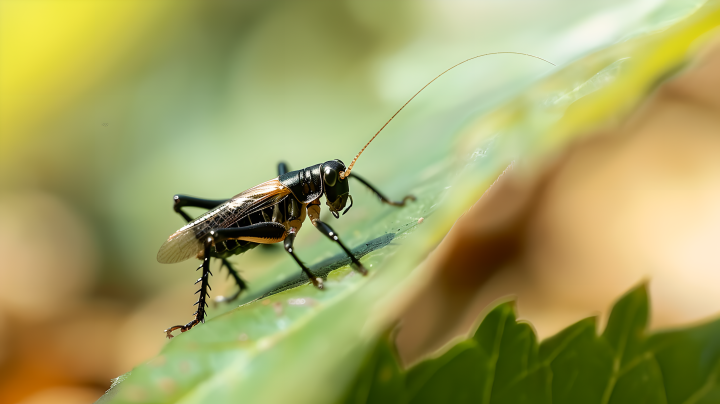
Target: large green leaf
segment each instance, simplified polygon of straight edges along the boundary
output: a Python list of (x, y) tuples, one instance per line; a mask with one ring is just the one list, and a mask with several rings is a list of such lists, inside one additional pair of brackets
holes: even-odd
[(647, 332), (648, 304), (646, 287), (642, 285), (625, 295), (614, 307), (603, 335), (597, 335), (595, 318), (584, 319), (539, 344), (531, 325), (516, 321), (513, 302), (502, 303), (489, 312), (471, 338), (458, 343), (438, 357), (419, 363), (405, 372), (399, 370), (389, 337), (381, 338), (373, 352), (367, 358), (345, 401), (352, 404), (385, 402), (418, 404), (443, 402), (462, 403), (656, 403), (716, 403), (720, 398), (720, 385), (717, 376), (720, 369), (720, 320), (688, 329), (651, 335)]
[[(453, 149), (444, 146), (422, 161), (407, 159), (408, 167), (414, 169), (414, 177), (393, 179), (392, 197), (412, 192), (419, 199), (405, 208), (376, 207), (356, 222), (358, 231), (342, 232), (344, 240), (355, 249), (371, 272), (367, 278), (354, 273), (341, 254), (313, 266), (315, 272), (327, 276), (326, 289), (319, 292), (299, 278), (271, 285), (249, 297), (242, 306), (228, 311), (214, 310), (211, 320), (170, 341), (158, 356), (124, 376), (100, 401), (108, 403), (276, 403), (297, 402), (332, 403), (346, 396), (365, 357), (381, 333), (397, 318), (399, 307), (406, 297), (415, 293), (427, 274), (415, 269), (459, 217), (479, 197), (512, 161), (521, 161), (529, 167), (540, 163), (593, 127), (620, 119), (665, 77), (684, 63), (703, 35), (720, 24), (720, 13), (717, 2), (708, 3), (688, 17), (686, 7), (670, 1), (629, 39), (572, 63), (528, 88), (508, 104), (488, 114), (477, 113), (460, 128), (457, 115), (447, 114), (446, 128), (454, 128)], [(637, 341), (638, 328), (610, 328), (599, 346), (588, 322), (580, 323), (542, 345), (558, 349), (538, 348), (529, 325), (515, 323), (510, 305), (503, 305), (491, 313), (474, 338), (454, 348), (447, 359), (449, 369), (473, 363), (493, 364), (477, 373), (444, 373), (432, 376), (430, 365), (420, 365), (407, 376), (414, 398), (421, 399), (459, 395), (456, 391), (426, 391), (427, 378), (437, 377), (483, 384), (473, 392), (479, 400), (541, 401), (550, 395), (531, 395), (530, 391), (547, 391), (552, 382), (553, 397), (590, 397), (624, 391), (639, 393), (660, 374), (650, 363), (633, 361), (644, 345)], [(612, 389), (592, 390), (593, 381), (578, 373), (573, 384), (556, 386), (545, 364), (550, 363), (556, 376), (568, 370), (562, 364), (580, 360), (571, 354), (589, 344), (603, 347), (596, 354), (617, 361), (583, 361), (582, 366), (616, 381)], [(375, 395), (389, 399), (399, 393), (399, 374), (386, 353), (370, 365), (380, 369), (381, 380), (366, 378), (358, 383), (371, 386), (367, 395), (352, 395), (352, 400), (378, 402)], [(268, 273), (284, 278), (299, 271), (290, 265)], [(398, 135), (410, 143), (416, 140), (416, 132)], [(510, 344), (500, 344), (508, 334), (519, 337)], [(307, 251), (313, 254), (330, 247), (324, 245)], [(470, 104), (465, 111), (478, 111)]]

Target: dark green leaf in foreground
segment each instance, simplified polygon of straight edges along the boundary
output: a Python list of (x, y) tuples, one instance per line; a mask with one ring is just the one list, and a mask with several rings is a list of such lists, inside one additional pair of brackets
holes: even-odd
[(391, 402), (396, 403), (601, 403), (720, 403), (718, 380), (720, 369), (720, 320), (690, 329), (649, 335), (647, 331), (648, 307), (647, 291), (644, 285), (631, 291), (616, 303), (604, 333), (598, 337), (594, 318), (584, 319), (539, 344), (532, 328), (527, 323), (517, 322), (512, 302), (502, 303), (487, 314), (472, 337), (453, 346), (443, 354), (415, 365), (406, 372), (398, 372), (388, 338), (381, 340), (366, 361), (348, 395), (347, 403)]
[(354, 384), (353, 389), (349, 391), (344, 403), (353, 404), (378, 403), (377, 404), (402, 402), (405, 395), (405, 378), (398, 363), (391, 341), (389, 332), (381, 337), (373, 353), (363, 365)]

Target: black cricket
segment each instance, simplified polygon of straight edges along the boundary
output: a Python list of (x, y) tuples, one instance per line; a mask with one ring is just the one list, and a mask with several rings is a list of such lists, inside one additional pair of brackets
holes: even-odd
[[(284, 241), (284, 248), (293, 258), (316, 287), (323, 289), (322, 279), (314, 275), (297, 256), (292, 245), (307, 215), (318, 230), (340, 246), (351, 259), (355, 270), (366, 276), (367, 271), (362, 264), (340, 240), (336, 232), (326, 223), (320, 220), (320, 197), (324, 196), (330, 211), (337, 219), (341, 211), (345, 214), (352, 206), (352, 197), (349, 193), (349, 177), (340, 175), (348, 170), (340, 160), (333, 160), (287, 173), (287, 167), (283, 162), (278, 165), (279, 176), (227, 200), (209, 200), (180, 195), (174, 195), (174, 208), (189, 224), (171, 236), (158, 252), (158, 261), (164, 263), (178, 262), (195, 255), (202, 260), (202, 275), (195, 284), (201, 283), (194, 320), (185, 325), (177, 325), (165, 330), (168, 338), (172, 338), (172, 332), (178, 329), (184, 332), (201, 322), (205, 321), (209, 284), (210, 258), (219, 258), (240, 289), (233, 296), (222, 300), (233, 301), (247, 286), (227, 259), (230, 256), (243, 253), (261, 244), (269, 244)], [(354, 173), (350, 176), (365, 185), (384, 203), (394, 206), (404, 206), (407, 199), (416, 199), (409, 194), (400, 202), (391, 201), (360, 176)], [(197, 207), (213, 209), (194, 220), (183, 211), (182, 207)], [(349, 198), (351, 206), (345, 207)]]
[[(341, 248), (351, 258), (354, 269), (366, 276), (367, 271), (362, 264), (340, 240), (336, 232), (326, 223), (320, 220), (320, 198), (324, 196), (329, 209), (335, 218), (347, 213), (353, 202), (349, 192), (349, 178), (354, 178), (367, 187), (384, 203), (394, 206), (404, 206), (407, 200), (416, 200), (412, 195), (405, 196), (400, 202), (391, 201), (364, 179), (351, 171), (358, 158), (367, 147), (404, 107), (429, 85), (448, 71), (470, 60), (493, 54), (518, 54), (528, 56), (552, 63), (532, 55), (516, 52), (493, 52), (469, 58), (447, 69), (425, 85), (414, 95), (387, 121), (354, 158), (349, 167), (339, 160), (332, 160), (288, 173), (286, 164), (280, 163), (278, 167), (279, 176), (247, 190), (227, 200), (209, 200), (180, 195), (174, 195), (174, 210), (189, 223), (169, 237), (159, 250), (157, 258), (160, 263), (176, 263), (194, 257), (201, 260), (202, 275), (195, 284), (201, 283), (194, 319), (185, 325), (176, 325), (165, 330), (167, 337), (172, 339), (174, 330), (187, 331), (196, 325), (205, 322), (210, 272), (210, 258), (219, 258), (240, 289), (224, 301), (234, 300), (248, 287), (227, 259), (233, 255), (241, 254), (261, 244), (284, 242), (285, 249), (295, 260), (312, 283), (319, 289), (323, 288), (322, 279), (317, 277), (303, 264), (294, 251), (293, 242), (307, 216), (315, 227)], [(196, 219), (191, 218), (182, 207), (198, 207), (210, 210)], [(349, 198), (350, 206), (345, 207)]]

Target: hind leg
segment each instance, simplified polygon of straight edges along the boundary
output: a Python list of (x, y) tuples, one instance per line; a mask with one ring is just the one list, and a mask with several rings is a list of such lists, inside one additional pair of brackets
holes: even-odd
[(164, 330), (168, 339), (172, 339), (174, 337), (172, 332), (179, 329), (183, 333), (187, 331), (196, 325), (205, 322), (206, 310), (205, 310), (208, 305), (206, 301), (209, 296), (208, 289), (210, 289), (209, 282), (209, 278), (212, 274), (209, 267), (210, 254), (210, 250), (212, 246), (212, 238), (205, 241), (204, 252), (205, 259), (204, 257), (202, 265), (198, 268), (203, 270), (201, 277), (195, 283), (201, 283), (200, 289), (195, 293), (199, 295), (198, 300), (194, 305), (198, 306), (197, 310), (194, 314), (195, 318), (190, 322), (185, 325), (176, 325)]
[[(225, 202), (228, 200), (213, 200), (197, 198), (184, 195), (175, 195), (173, 198), (174, 202), (173, 209), (184, 218), (188, 222), (194, 221), (187, 213), (182, 210), (183, 207), (196, 207), (208, 209), (212, 209)], [(242, 291), (247, 289), (247, 285), (227, 259), (223, 258), (221, 259), (221, 270), (224, 266), (230, 275), (234, 280), (238, 287), (238, 291), (232, 295), (227, 297), (219, 296), (214, 300), (217, 302), (229, 302), (238, 298)]]

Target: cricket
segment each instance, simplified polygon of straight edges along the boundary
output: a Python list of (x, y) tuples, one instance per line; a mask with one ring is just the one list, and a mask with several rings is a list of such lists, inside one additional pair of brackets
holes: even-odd
[[(173, 338), (173, 331), (185, 332), (206, 320), (209, 293), (210, 261), (212, 257), (221, 260), (221, 268), (226, 268), (238, 287), (238, 292), (223, 300), (230, 301), (235, 299), (248, 287), (227, 258), (244, 253), (262, 244), (283, 243), (285, 251), (292, 256), (314, 286), (323, 290), (323, 279), (315, 276), (299, 258), (293, 246), (294, 241), (307, 217), (313, 226), (343, 250), (351, 258), (353, 269), (365, 276), (369, 272), (340, 239), (339, 235), (326, 223), (320, 220), (321, 198), (325, 198), (326, 207), (336, 219), (348, 212), (353, 205), (353, 200), (350, 194), (349, 180), (353, 178), (373, 192), (381, 202), (396, 207), (403, 207), (408, 200), (416, 200), (412, 195), (405, 196), (399, 201), (390, 200), (368, 181), (354, 172), (353, 168), (361, 154), (389, 123), (422, 91), (445, 73), (464, 63), (484, 56), (500, 54), (514, 54), (532, 57), (553, 64), (547, 60), (528, 54), (516, 52), (494, 52), (480, 55), (467, 59), (445, 70), (420, 89), (382, 126), (357, 154), (347, 167), (339, 158), (290, 172), (285, 162), (278, 165), (278, 176), (244, 191), (227, 200), (210, 200), (175, 194), (173, 208), (188, 223), (172, 234), (160, 248), (157, 257), (158, 262), (170, 264), (197, 257), (201, 262), (202, 275), (195, 283), (200, 284), (193, 321), (183, 325), (176, 325), (164, 330), (168, 339)], [(208, 209), (206, 213), (194, 219), (183, 210), (184, 206)]]

